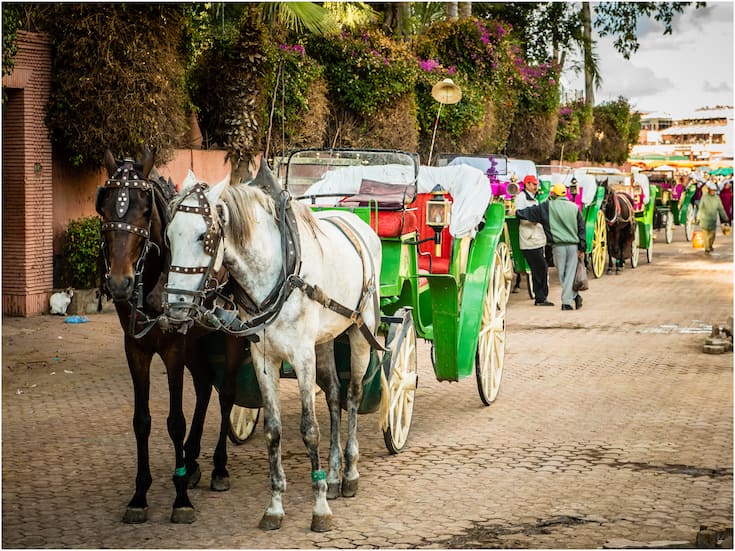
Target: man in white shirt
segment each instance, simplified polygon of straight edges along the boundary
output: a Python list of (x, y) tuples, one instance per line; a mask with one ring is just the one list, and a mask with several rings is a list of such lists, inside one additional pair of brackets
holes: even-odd
[[(521, 250), (531, 270), (531, 275), (536, 306), (555, 306), (547, 300), (548, 292), (548, 267), (545, 257), (544, 250), (547, 240), (542, 224), (522, 219), (519, 222), (519, 242)], [(536, 196), (539, 184), (535, 175), (526, 175), (523, 181), (523, 189), (515, 198), (515, 209), (519, 210), (537, 204)]]

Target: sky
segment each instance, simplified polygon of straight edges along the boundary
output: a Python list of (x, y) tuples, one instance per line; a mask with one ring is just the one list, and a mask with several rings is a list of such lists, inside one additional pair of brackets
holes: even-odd
[[(593, 31), (603, 81), (601, 87), (595, 91), (595, 104), (626, 97), (634, 109), (643, 112), (664, 112), (676, 117), (703, 107), (713, 107), (717, 105), (734, 105), (733, 93), (733, 31), (734, 25), (732, 0), (708, 2), (705, 8), (694, 9), (694, 2), (674, 18), (672, 35), (663, 35), (663, 24), (648, 18), (639, 21), (637, 30), (640, 46), (628, 61), (614, 49), (612, 37), (601, 38)], [(584, 90), (583, 76), (565, 72), (562, 79), (574, 90)]]

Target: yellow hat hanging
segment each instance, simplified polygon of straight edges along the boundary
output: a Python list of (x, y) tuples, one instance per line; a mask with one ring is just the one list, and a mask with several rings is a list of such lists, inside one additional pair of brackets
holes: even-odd
[(460, 87), (454, 83), (451, 79), (447, 78), (439, 82), (432, 87), (432, 97), (438, 102), (442, 104), (456, 104), (462, 99), (462, 92)]

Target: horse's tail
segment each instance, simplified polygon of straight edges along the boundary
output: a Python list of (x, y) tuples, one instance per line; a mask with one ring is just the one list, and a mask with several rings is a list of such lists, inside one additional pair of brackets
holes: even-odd
[(390, 410), (390, 389), (384, 370), (380, 369), (381, 381), (381, 397), (379, 407), (379, 428), (383, 431), (387, 430), (388, 426), (388, 421)]

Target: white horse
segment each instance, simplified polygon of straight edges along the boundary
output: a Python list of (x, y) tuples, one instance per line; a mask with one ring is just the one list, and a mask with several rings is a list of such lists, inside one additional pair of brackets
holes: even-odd
[[(285, 514), (281, 497), (287, 486), (281, 460), (281, 426), (278, 390), (280, 365), (285, 361), (295, 368), (302, 408), (301, 434), (311, 460), (311, 474), (314, 502), (311, 530), (330, 530), (332, 514), (326, 497), (337, 497), (340, 486), (343, 497), (355, 496), (358, 483), (357, 413), (362, 393), (362, 380), (369, 363), (372, 337), (380, 321), (378, 293), (382, 250), (380, 240), (368, 225), (351, 213), (335, 211), (313, 214), (307, 206), (288, 200), (285, 194), (275, 199), (257, 187), (244, 184), (229, 187), (227, 178), (212, 188), (197, 183), (191, 172), (184, 184), (167, 231), (172, 256), (168, 284), (168, 316), (183, 319), (191, 313), (190, 296), (204, 285), (201, 268), (194, 274), (187, 267), (212, 266), (222, 261), (238, 291), (234, 294), (239, 309), (240, 329), (252, 334), (251, 357), (264, 403), (264, 427), (270, 466), (271, 500), (258, 526), (264, 529), (279, 529)], [(321, 468), (319, 454), (320, 433), (315, 413), (315, 380), (337, 382), (332, 348), (334, 338), (346, 331), (350, 342), (351, 378), (347, 394), (348, 430), (344, 454), (344, 473), (341, 473), (338, 398), (335, 412), (331, 403), (332, 431), (328, 477)], [(290, 232), (288, 209), (292, 209), (298, 232)], [(330, 394), (335, 394), (339, 384), (331, 384)], [(387, 391), (381, 396), (387, 403)]]

